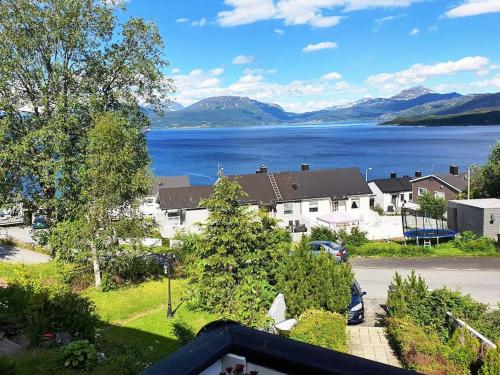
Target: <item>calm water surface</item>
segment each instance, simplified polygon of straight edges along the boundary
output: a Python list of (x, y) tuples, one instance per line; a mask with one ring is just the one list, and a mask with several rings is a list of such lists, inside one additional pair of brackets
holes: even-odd
[(368, 178), (388, 177), (390, 172), (412, 175), (419, 168), (423, 173), (446, 172), (450, 163), (456, 163), (463, 170), (472, 163), (483, 163), (495, 141), (500, 139), (500, 126), (444, 127), (433, 128), (381, 126), (370, 124), (302, 125), (234, 128), (152, 130), (146, 137), (153, 162), (153, 170), (156, 175), (189, 175), (192, 183), (197, 185), (214, 183), (219, 163), (224, 169), (225, 174), (253, 173), (260, 165), (265, 164), (273, 171), (298, 170), (301, 163), (310, 163), (311, 169), (356, 166), (364, 173), (370, 167)]

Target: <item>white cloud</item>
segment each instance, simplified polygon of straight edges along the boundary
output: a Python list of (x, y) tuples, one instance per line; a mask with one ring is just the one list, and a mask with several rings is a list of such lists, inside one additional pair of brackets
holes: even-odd
[(414, 64), (410, 68), (394, 73), (383, 73), (370, 76), (367, 78), (366, 83), (380, 87), (384, 87), (388, 89), (400, 86), (406, 86), (412, 84), (422, 84), (430, 77), (443, 76), (447, 76), (462, 72), (476, 72), (487, 68), (490, 62), (486, 57), (478, 56), (473, 56), (469, 57), (465, 57), (459, 60), (437, 63), (432, 65)]
[(205, 18), (200, 18), (202, 19), (192, 21), (191, 24), (191, 26), (195, 26), (202, 27), (206, 25), (207, 23), (207, 19)]
[(189, 75), (192, 76), (201, 76), (203, 74), (203, 70), (201, 69), (194, 69), (190, 71)]
[(488, 88), (486, 87), (495, 88), (500, 88), (500, 74), (497, 74), (496, 76), (490, 79), (478, 81), (471, 83), (471, 86), (479, 88)]
[(223, 74), (224, 73), (224, 69), (222, 68), (215, 68), (211, 70), (210, 69), (210, 73), (214, 76), (219, 76)]
[(189, 22), (189, 19), (187, 18), (178, 18), (177, 20), (176, 18), (176, 23), (185, 23)]
[(280, 29), (275, 29), (274, 31), (275, 33), (280, 35), (284, 34), (284, 30)]
[(303, 48), (301, 52), (313, 52), (325, 49), (333, 49), (337, 48), (337, 43), (333, 42), (319, 42), (321, 43), (314, 44), (310, 44)]
[(174, 68), (171, 70), (172, 74), (178, 74), (182, 71), (178, 68)]
[(455, 18), (473, 16), (490, 13), (495, 13), (500, 12), (500, 0), (464, 0), (462, 4), (451, 9), (444, 14), (450, 18)]
[(322, 76), (321, 78), (325, 80), (338, 80), (342, 79), (342, 75), (340, 73), (336, 72), (331, 72)]
[(217, 16), (217, 21), (221, 26), (228, 27), (253, 23), (259, 21), (273, 19), (280, 19), (287, 25), (297, 25), (308, 24), (314, 27), (326, 28), (337, 25), (341, 21), (342, 16), (332, 14), (335, 8), (339, 12), (348, 12), (371, 8), (385, 8), (408, 7), (413, 3), (421, 0), (225, 0), (224, 3), (232, 9), (219, 12)]
[(252, 63), (254, 60), (254, 56), (238, 55), (232, 61), (233, 64), (239, 65), (243, 65)]
[(420, 29), (418, 28), (413, 28), (410, 32), (411, 37), (412, 36), (415, 36), (420, 33)]

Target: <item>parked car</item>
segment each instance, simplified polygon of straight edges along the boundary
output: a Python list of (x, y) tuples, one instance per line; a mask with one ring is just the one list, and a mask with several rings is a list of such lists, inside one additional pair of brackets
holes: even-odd
[(322, 251), (326, 251), (334, 256), (338, 262), (346, 261), (348, 257), (348, 252), (343, 246), (330, 241), (313, 241), (309, 243), (309, 244), (313, 253), (318, 255)]
[(363, 296), (366, 295), (366, 292), (362, 291), (359, 283), (355, 280), (351, 287), (351, 302), (348, 308), (348, 324), (356, 324), (364, 322), (364, 305)]
[(41, 215), (34, 217), (32, 224), (32, 229), (47, 229), (48, 227), (47, 219), (46, 216)]

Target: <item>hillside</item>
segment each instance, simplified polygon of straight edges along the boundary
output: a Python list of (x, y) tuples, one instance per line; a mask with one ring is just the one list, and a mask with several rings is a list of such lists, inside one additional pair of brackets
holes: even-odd
[(496, 110), (494, 111), (489, 111), (473, 112), (458, 114), (435, 116), (430, 116), (419, 118), (398, 118), (382, 123), (384, 125), (413, 126), (465, 126), (496, 125), (500, 125), (500, 110)]

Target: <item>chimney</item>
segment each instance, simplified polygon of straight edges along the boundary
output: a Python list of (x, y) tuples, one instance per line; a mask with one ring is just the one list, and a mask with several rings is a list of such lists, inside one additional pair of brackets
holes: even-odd
[(397, 177), (397, 176), (396, 172), (391, 172), (390, 175), (391, 180), (392, 179)]
[(301, 171), (309, 171), (309, 164), (302, 164), (301, 167)]
[(260, 168), (260, 173), (266, 173), (268, 172), (268, 168), (264, 165), (263, 164)]
[(415, 177), (422, 177), (422, 174), (420, 170), (416, 170), (418, 171), (415, 171)]
[(457, 176), (459, 173), (458, 166), (455, 164), (451, 164), (449, 170), (450, 170), (450, 174)]

